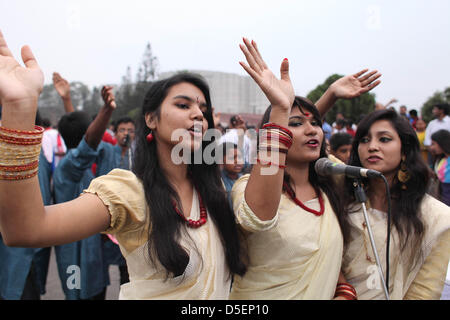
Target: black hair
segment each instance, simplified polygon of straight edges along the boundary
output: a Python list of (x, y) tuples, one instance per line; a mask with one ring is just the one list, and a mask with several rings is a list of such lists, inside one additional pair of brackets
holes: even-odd
[(447, 103), (439, 103), (441, 104), (436, 104), (432, 106), (435, 107), (441, 110), (443, 110), (445, 115), (448, 115), (450, 110), (450, 105)]
[(417, 117), (418, 117), (418, 113), (417, 110), (413, 109), (409, 111), (410, 116)]
[[(349, 225), (345, 218), (343, 204), (336, 192), (337, 188), (334, 181), (330, 178), (321, 176), (317, 174), (314, 168), (316, 161), (320, 158), (327, 157), (325, 137), (321, 145), (320, 154), (319, 158), (314, 161), (311, 161), (309, 165), (309, 175), (308, 179), (312, 186), (318, 191), (318, 189), (322, 190), (327, 196), (335, 214), (339, 222), (344, 239), (347, 239), (349, 235)], [(296, 96), (292, 108), (296, 107), (304, 114), (304, 110), (311, 113), (319, 124), (322, 131), (322, 118), (316, 106), (311, 101), (304, 97)], [(270, 105), (261, 119), (260, 130), (264, 124), (268, 123), (270, 119), (270, 115), (272, 108)], [(284, 175), (284, 181), (290, 184), (291, 180), (290, 176), (286, 173)]]
[(125, 123), (133, 123), (133, 125), (135, 125), (135, 121), (130, 117), (123, 117), (119, 119), (114, 123), (114, 132), (117, 133), (117, 130), (120, 124)]
[[(173, 206), (173, 199), (180, 205), (180, 199), (174, 187), (168, 180), (161, 168), (157, 154), (157, 143), (148, 143), (146, 137), (150, 132), (145, 121), (146, 114), (153, 114), (159, 118), (161, 110), (161, 105), (172, 86), (182, 83), (189, 83), (201, 90), (205, 97), (207, 110), (204, 114), (210, 128), (214, 128), (210, 95), (208, 85), (200, 76), (189, 73), (179, 73), (167, 79), (154, 82), (146, 94), (141, 113), (137, 120), (136, 147), (135, 156), (133, 164), (133, 171), (143, 184), (146, 200), (149, 207), (149, 217), (151, 225), (148, 236), (148, 252), (150, 260), (154, 263), (156, 258), (166, 270), (166, 277), (182, 275), (189, 261), (189, 255), (180, 243), (180, 233), (185, 231), (186, 225), (184, 221), (176, 212)], [(241, 275), (245, 274), (246, 266), (243, 261), (244, 251), (241, 246), (240, 237), (234, 214), (228, 202), (226, 193), (221, 180), (219, 166), (215, 163), (209, 165), (204, 163), (198, 164), (188, 164), (188, 176), (199, 193), (208, 211), (210, 220), (208, 223), (214, 223), (218, 231), (224, 250), (226, 261), (230, 272)], [(203, 147), (193, 153), (200, 152), (210, 144), (215, 142), (214, 140), (210, 142), (203, 141)]]
[(345, 145), (351, 145), (352, 143), (352, 137), (349, 133), (345, 133), (343, 132), (341, 133), (336, 133), (332, 135), (329, 141), (331, 150), (336, 151), (342, 146)]
[(431, 139), (432, 140), (436, 142), (443, 150), (445, 154), (450, 154), (450, 134), (449, 130), (441, 129), (432, 134)]
[(68, 149), (72, 149), (77, 147), (81, 141), (87, 130), (91, 122), (88, 113), (81, 111), (76, 111), (65, 115), (59, 120), (58, 125), (58, 130), (62, 137)]
[(341, 125), (339, 126), (345, 127), (347, 122), (346, 121), (345, 119), (337, 119), (336, 121), (336, 125)]
[[(409, 122), (395, 111), (386, 109), (373, 112), (365, 117), (359, 124), (352, 146), (352, 150), (349, 161), (349, 165), (361, 167), (362, 165), (359, 157), (358, 150), (360, 142), (368, 133), (371, 127), (376, 121), (383, 120), (389, 121), (401, 139), (401, 152), (405, 157), (405, 163), (410, 176), (409, 180), (404, 183), (400, 182), (396, 175), (390, 188), (392, 203), (392, 222), (398, 232), (400, 239), (400, 247), (402, 251), (409, 243), (411, 248), (418, 248), (424, 233), (424, 224), (421, 218), (420, 205), (425, 195), (430, 177), (430, 171), (424, 162), (420, 152), (420, 145), (416, 134)], [(344, 194), (344, 202), (347, 209), (351, 211), (351, 206), (355, 203), (353, 179), (346, 178), (346, 191)], [(368, 194), (370, 193), (369, 180), (363, 179), (363, 183)]]
[(47, 128), (51, 127), (51, 123), (50, 119), (46, 118), (43, 118), (42, 121), (43, 127), (46, 128)]

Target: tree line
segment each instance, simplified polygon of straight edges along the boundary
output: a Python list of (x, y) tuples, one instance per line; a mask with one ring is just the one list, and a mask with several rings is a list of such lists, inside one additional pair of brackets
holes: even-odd
[[(137, 71), (133, 80), (132, 69), (128, 66), (125, 74), (121, 80), (121, 84), (115, 88), (115, 94), (118, 107), (113, 116), (112, 120), (127, 116), (134, 118), (137, 116), (143, 102), (146, 92), (151, 85), (158, 77), (158, 58), (153, 54), (151, 44), (147, 43), (141, 62), (139, 63)], [(339, 100), (334, 107), (327, 113), (326, 120), (330, 123), (334, 122), (337, 112), (343, 113), (345, 117), (357, 123), (362, 116), (374, 111), (376, 100), (375, 94), (370, 92), (364, 94), (357, 98), (349, 100)], [(101, 97), (101, 87), (94, 87), (91, 89), (85, 84), (78, 81), (70, 82), (71, 90), (71, 95), (74, 107), (78, 110), (83, 110), (92, 116), (95, 116), (103, 104)], [(39, 108), (41, 116), (50, 120), (53, 125), (56, 125), (61, 116), (64, 114), (63, 104), (52, 84), (46, 84), (39, 99)], [(433, 105), (440, 103), (450, 103), (450, 86), (442, 91), (437, 91), (425, 102), (421, 108), (416, 108), (412, 106), (407, 106), (408, 110), (415, 109), (421, 114), (424, 120), (428, 122), (433, 119), (432, 112), (431, 112)], [(307, 94), (307, 98), (315, 103), (331, 84), (344, 75), (334, 74), (327, 78), (324, 82)]]

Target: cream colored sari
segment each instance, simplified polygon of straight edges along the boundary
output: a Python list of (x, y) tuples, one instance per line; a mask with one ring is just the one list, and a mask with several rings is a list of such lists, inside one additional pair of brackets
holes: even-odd
[[(319, 217), (302, 209), (283, 194), (281, 198), (277, 215), (271, 221), (261, 221), (250, 209), (244, 199), (244, 194), (249, 175), (240, 178), (235, 184), (232, 191), (233, 207), (239, 223), (246, 232), (246, 243), (248, 247), (250, 263), (247, 273), (243, 277), (235, 276), (230, 299), (332, 299), (335, 291), (341, 266), (343, 250), (343, 239), (337, 219), (326, 196), (322, 193), (325, 205), (325, 213)], [(309, 207), (316, 210), (320, 207), (318, 200), (314, 199), (304, 204)]]

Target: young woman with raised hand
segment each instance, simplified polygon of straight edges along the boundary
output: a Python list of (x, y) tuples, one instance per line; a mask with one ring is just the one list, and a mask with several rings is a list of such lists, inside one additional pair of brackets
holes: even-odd
[[(248, 64), (241, 62), (242, 66), (261, 88), (271, 104), (263, 118), (259, 141), (258, 158), (250, 175), (243, 176), (235, 184), (232, 191), (233, 206), (240, 227), (245, 230), (245, 240), (248, 247), (249, 261), (248, 272), (243, 276), (235, 276), (230, 299), (334, 299), (355, 299), (356, 295), (353, 289), (340, 274), (343, 251), (343, 234), (340, 229), (344, 211), (332, 180), (318, 176), (314, 170), (315, 160), (326, 156), (321, 116), (317, 108), (306, 99), (296, 96), (289, 76), (289, 62), (286, 58), (281, 65), (281, 78), (277, 79), (264, 62), (255, 43), (244, 38), (244, 43), (240, 47), (246, 58)], [(362, 88), (358, 77), (363, 75), (365, 71), (356, 75), (356, 81), (352, 86), (346, 78), (324, 97), (329, 101), (343, 97), (342, 92), (353, 92), (348, 97), (366, 92), (379, 83), (369, 81), (368, 88)], [(330, 106), (322, 100), (321, 108), (326, 111)], [(345, 226), (341, 226), (345, 234)]]
[[(244, 275), (245, 269), (234, 214), (229, 207), (217, 165), (195, 164), (174, 164), (171, 158), (171, 149), (181, 141), (172, 141), (171, 136), (175, 129), (184, 129), (191, 137), (203, 135), (207, 128), (214, 128), (208, 87), (200, 78), (187, 74), (178, 75), (155, 83), (147, 93), (138, 125), (136, 156), (132, 171), (114, 170), (108, 175), (95, 179), (83, 195), (72, 201), (44, 208), (39, 190), (35, 164), (39, 155), (42, 129), (34, 126), (38, 98), (43, 86), (43, 74), (29, 47), (22, 47), (23, 68), (13, 56), (0, 32), (0, 101), (3, 111), (0, 145), (0, 230), (7, 245), (41, 247), (73, 242), (101, 232), (111, 233), (116, 236), (128, 266), (130, 282), (122, 286), (120, 294), (121, 299), (228, 299), (232, 274)], [(193, 153), (207, 146), (196, 139), (183, 139), (184, 149)]]
[[(389, 264), (389, 299), (440, 299), (450, 255), (450, 208), (426, 193), (430, 172), (421, 156), (419, 143), (415, 132), (411, 125), (393, 110), (379, 110), (368, 115), (359, 124), (353, 144), (349, 164), (379, 171), (386, 177), (389, 185), (392, 205), (391, 216), (391, 230)], [(353, 189), (353, 180), (346, 178), (343, 201), (347, 211), (346, 218), (350, 226), (350, 235), (344, 249), (343, 270), (344, 276), (356, 289), (359, 299), (385, 299), (369, 237), (361, 206), (355, 199)], [(382, 268), (386, 277), (387, 213), (388, 203), (383, 179), (370, 179), (363, 182), (368, 201), (368, 214)]]

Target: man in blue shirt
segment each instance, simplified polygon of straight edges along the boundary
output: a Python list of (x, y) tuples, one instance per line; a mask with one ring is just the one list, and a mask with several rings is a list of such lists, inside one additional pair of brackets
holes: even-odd
[(225, 142), (220, 145), (222, 147), (223, 155), (223, 163), (221, 171), (222, 178), (228, 197), (231, 206), (232, 206), (231, 195), (231, 191), (234, 184), (236, 180), (242, 176), (242, 171), (244, 167), (243, 163), (242, 154), (237, 145), (233, 143), (229, 142)]
[[(83, 112), (73, 112), (62, 117), (57, 127), (62, 136), (68, 149), (66, 156), (60, 162), (53, 175), (55, 195), (55, 202), (59, 203), (73, 200), (79, 196), (89, 185), (93, 178), (107, 173), (116, 167), (114, 146), (101, 141), (113, 111), (116, 107), (111, 87), (103, 87), (102, 94), (105, 104), (102, 108), (93, 122), (89, 124), (89, 116)], [(104, 247), (101, 234), (97, 234), (86, 239), (72, 243), (55, 247), (55, 251), (59, 274), (66, 299), (105, 299), (106, 287), (110, 284), (108, 264), (104, 255)], [(94, 162), (98, 164), (95, 177), (91, 169)]]

